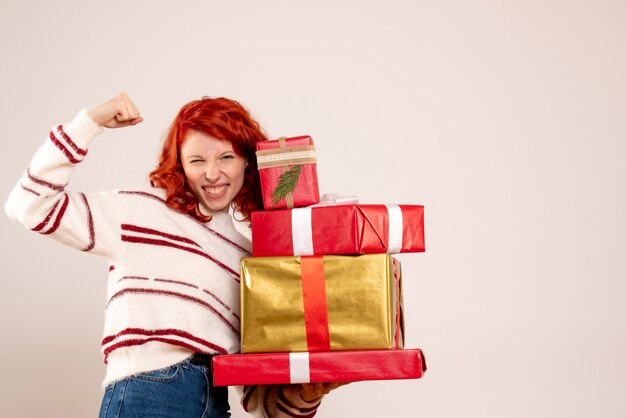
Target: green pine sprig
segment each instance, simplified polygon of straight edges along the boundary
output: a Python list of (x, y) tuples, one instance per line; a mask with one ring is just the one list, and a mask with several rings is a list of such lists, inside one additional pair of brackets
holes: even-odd
[(298, 180), (302, 170), (302, 164), (295, 165), (279, 177), (277, 186), (272, 194), (273, 199), (272, 206), (276, 205), (279, 201), (295, 190)]

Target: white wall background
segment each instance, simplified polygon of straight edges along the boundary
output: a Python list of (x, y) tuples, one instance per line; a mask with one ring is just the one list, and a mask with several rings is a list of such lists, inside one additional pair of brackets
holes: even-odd
[[(626, 243), (626, 163), (626, 3), (619, 0), (436, 1), (190, 1), (95, 1), (29, 2), (2, 0), (0, 4), (0, 148), (1, 162), (0, 195), (4, 199), (53, 124), (69, 120), (81, 107), (96, 105), (123, 89), (131, 93), (146, 119), (139, 127), (106, 133), (93, 143), (88, 160), (77, 170), (72, 187), (89, 191), (142, 184), (154, 164), (163, 133), (181, 104), (203, 95), (232, 97), (247, 105), (272, 137), (309, 133), (317, 142), (321, 192), (355, 193), (368, 203), (413, 203), (426, 205), (427, 253), (403, 255), (407, 336), (407, 346), (424, 348), (430, 369), (422, 380), (355, 383), (339, 389), (326, 399), (317, 417), (614, 417), (626, 415), (623, 396), (626, 385)], [(99, 350), (106, 271), (105, 261), (57, 245), (0, 218), (2, 247), (0, 379), (0, 417), (95, 417), (99, 407), (104, 368)], [(232, 416), (245, 416), (235, 402)]]

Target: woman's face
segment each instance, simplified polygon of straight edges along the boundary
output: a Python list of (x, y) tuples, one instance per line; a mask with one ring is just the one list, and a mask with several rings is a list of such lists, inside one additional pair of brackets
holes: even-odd
[(208, 214), (212, 212), (228, 211), (229, 204), (238, 193), (242, 187), (244, 179), (244, 173), (247, 163), (243, 157), (234, 152), (231, 141), (217, 139), (199, 131), (190, 130), (187, 135), (181, 147), (181, 156), (182, 164), (188, 185), (200, 203), (203, 213)]

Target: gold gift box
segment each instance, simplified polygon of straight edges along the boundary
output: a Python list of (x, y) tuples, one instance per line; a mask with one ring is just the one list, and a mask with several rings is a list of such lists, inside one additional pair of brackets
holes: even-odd
[[(369, 254), (356, 256), (323, 256), (324, 283), (328, 321), (328, 336), (330, 340), (330, 350), (353, 350), (402, 348), (404, 337), (402, 314), (401, 276), (400, 263), (387, 254)], [(301, 272), (301, 257), (248, 257), (241, 260), (241, 331), (242, 353), (277, 352), (296, 352), (313, 351), (307, 344)]]

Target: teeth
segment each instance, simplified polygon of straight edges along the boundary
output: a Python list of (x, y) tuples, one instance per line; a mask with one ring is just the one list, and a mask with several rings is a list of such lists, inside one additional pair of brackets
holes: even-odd
[(211, 187), (205, 186), (204, 189), (207, 193), (208, 194), (212, 196), (218, 196), (224, 192), (227, 186), (225, 185), (223, 186), (215, 187)]

